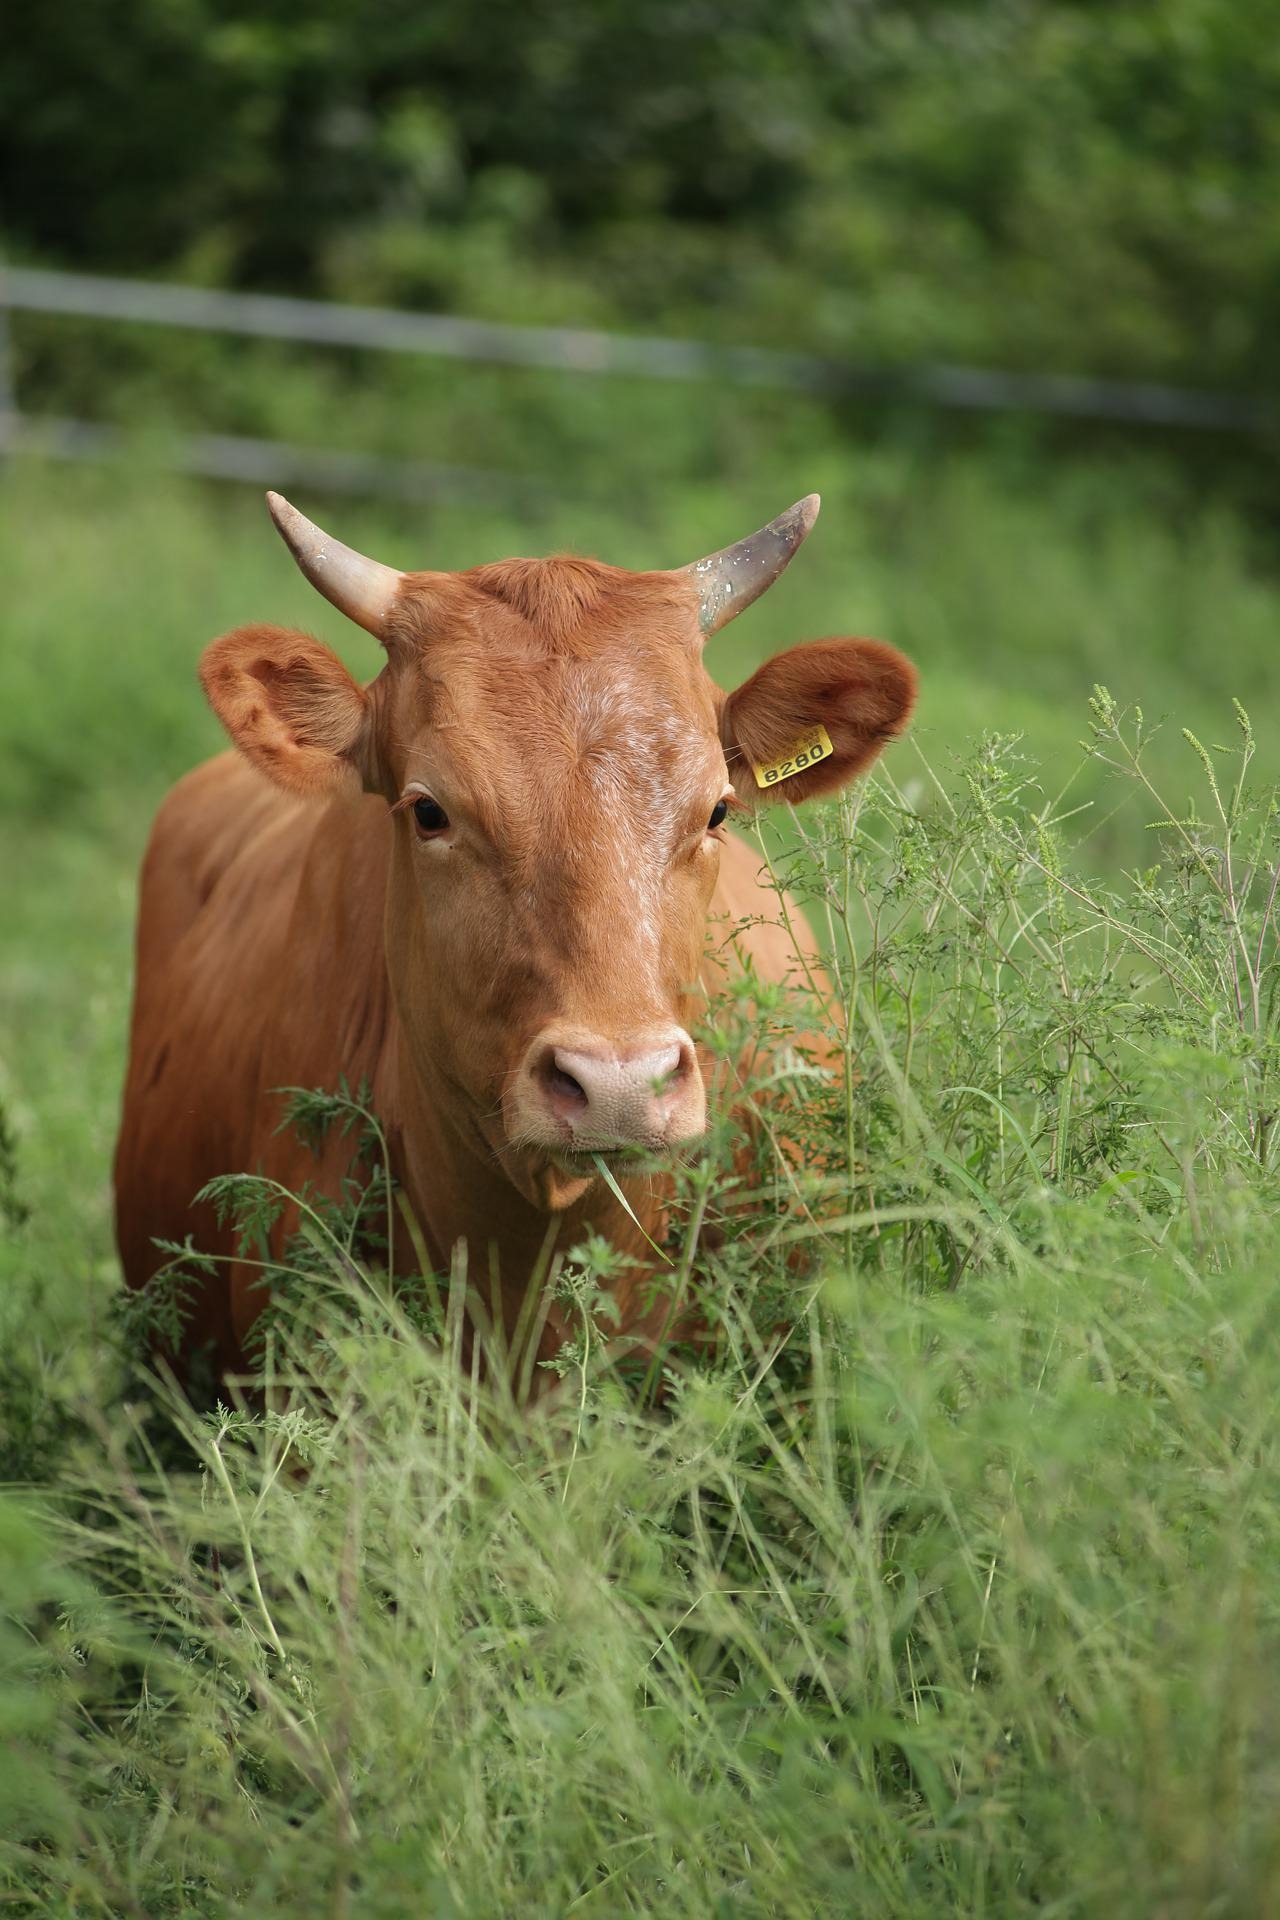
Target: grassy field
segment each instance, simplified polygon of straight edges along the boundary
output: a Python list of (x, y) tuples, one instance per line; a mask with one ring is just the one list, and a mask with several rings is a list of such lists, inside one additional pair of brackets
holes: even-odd
[(690, 1174), (669, 1252), (690, 1273), (704, 1214), (724, 1240), (697, 1268), (720, 1328), (715, 1354), (676, 1365), (661, 1409), (606, 1363), (608, 1255), (589, 1246), (559, 1274), (582, 1326), (555, 1408), (530, 1423), (496, 1392), (472, 1395), (449, 1360), (457, 1313), (423, 1341), (417, 1311), (331, 1247), (312, 1250), (313, 1293), (279, 1333), (290, 1411), (199, 1421), (129, 1372), (115, 1318), (107, 1175), (123, 1056), (134, 874), (152, 809), (171, 778), (219, 743), (193, 676), (205, 640), (251, 617), (306, 625), (370, 673), (377, 650), (308, 594), (252, 498), (126, 475), (10, 469), (0, 502), (6, 609), (0, 684), (5, 901), (0, 944), (0, 1101), (16, 1137), (18, 1221), (0, 1225), (0, 1430), (12, 1492), (0, 1508), (0, 1887), (14, 1911), (47, 1914), (1049, 1915), (1254, 1916), (1280, 1907), (1276, 1242), (1278, 743), (1263, 705), (1280, 601), (1236, 526), (1140, 474), (1084, 465), (1054, 476), (966, 456), (933, 465), (889, 452), (654, 502), (548, 505), (522, 524), (489, 508), (394, 514), (299, 500), (345, 538), (397, 563), (458, 566), (500, 553), (574, 546), (632, 565), (677, 563), (737, 536), (817, 485), (824, 519), (783, 584), (716, 642), (712, 670), (728, 682), (789, 641), (843, 630), (883, 635), (917, 658), (925, 687), (918, 728), (861, 797), (804, 820), (775, 853), (826, 938), (851, 1023), (847, 1083), (807, 1084), (800, 1172), (762, 1165), (765, 1213), (743, 1208), (720, 1141)]

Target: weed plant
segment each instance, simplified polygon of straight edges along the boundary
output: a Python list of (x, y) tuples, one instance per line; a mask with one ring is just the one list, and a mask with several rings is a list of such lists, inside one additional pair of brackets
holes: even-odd
[[(298, 1120), (356, 1128), (368, 1146), (368, 1183), (311, 1211), (281, 1273), (262, 1357), (267, 1396), (200, 1414), (136, 1363), (115, 1394), (75, 1398), (40, 1440), (45, 1482), (0, 1507), (3, 1634), (0, 1886), (12, 1911), (62, 1915), (760, 1915), (1254, 1916), (1280, 1910), (1280, 1512), (1274, 1416), (1280, 1376), (1275, 1311), (1280, 835), (1276, 796), (1252, 782), (1253, 734), (1241, 709), (1229, 749), (1185, 743), (1200, 807), (1170, 806), (1150, 782), (1149, 728), (1097, 689), (1088, 749), (1143, 799), (1151, 862), (1110, 888), (1086, 878), (1014, 742), (997, 738), (910, 797), (888, 774), (804, 819), (793, 851), (760, 855), (804, 902), (829, 951), (829, 978), (799, 999), (747, 980), (718, 1009), (718, 1045), (769, 1042), (757, 1084), (681, 1173), (659, 1285), (700, 1302), (710, 1339), (637, 1367), (619, 1354), (608, 1305), (616, 1255), (599, 1242), (562, 1252), (544, 1278), (574, 1307), (577, 1333), (536, 1397), (491, 1335), (464, 1361), (467, 1319), (483, 1328), (485, 1287), (473, 1264), (393, 1288), (367, 1229), (411, 1231), (357, 1089), (300, 1093)], [(221, 1195), (259, 1233), (281, 1197), (245, 1174)], [(820, 1071), (801, 1038), (816, 1023), (842, 1036), (836, 1072)], [(4, 1408), (17, 1459), (35, 1408), (16, 1396)], [(178, 1312), (181, 1290), (160, 1291), (132, 1317)]]

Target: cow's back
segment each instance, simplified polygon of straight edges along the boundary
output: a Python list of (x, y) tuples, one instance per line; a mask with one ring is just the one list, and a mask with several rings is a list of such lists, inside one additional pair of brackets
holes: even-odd
[[(341, 1009), (330, 1004), (339, 977), (354, 989), (359, 954), (338, 954), (326, 980), (316, 914), (367, 928), (366, 944), (381, 964), (382, 849), (386, 830), (363, 801), (328, 806), (295, 802), (254, 772), (240, 756), (230, 753), (202, 765), (174, 786), (157, 815), (142, 869), (129, 1063), (115, 1167), (117, 1235), (126, 1282), (134, 1289), (146, 1283), (168, 1257), (155, 1248), (156, 1237), (182, 1242), (189, 1233), (201, 1251), (227, 1257), (233, 1245), (208, 1206), (192, 1207), (193, 1196), (214, 1175), (257, 1170), (268, 1160), (280, 1103), (270, 1090), (281, 1084), (334, 1084), (351, 1062), (322, 1057), (342, 1023)], [(203, 1287), (186, 1343), (192, 1351), (211, 1342), (221, 1357), (235, 1351), (225, 1282)], [(303, 1057), (281, 1056), (281, 1032), (303, 1035)], [(353, 833), (369, 842), (360, 860), (346, 859)], [(368, 921), (349, 898), (352, 873), (358, 876), (359, 908), (373, 907)], [(300, 896), (311, 892), (301, 930)], [(328, 885), (335, 899), (316, 899)]]

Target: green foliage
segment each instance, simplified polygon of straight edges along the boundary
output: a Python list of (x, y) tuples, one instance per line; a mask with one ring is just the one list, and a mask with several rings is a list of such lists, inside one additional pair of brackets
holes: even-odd
[(0, 1103), (0, 1232), (7, 1228), (13, 1230), (21, 1226), (27, 1217), (27, 1210), (19, 1196), (16, 1141), (12, 1127), (4, 1107)]
[(231, 0), (67, 0), (29, 14), (0, 72), (0, 186), (9, 233), (23, 251), (69, 262), (532, 319), (686, 327), (698, 334), (799, 345), (855, 359), (980, 361), (1024, 368), (1154, 377), (1275, 394), (1276, 287), (1280, 242), (1280, 47), (1270, 0), (1024, 0), (1023, 5), (895, 0), (874, 7), (650, 4), (436, 6), (240, 5)]
[[(19, 1910), (106, 1914), (606, 1912), (663, 1915), (1254, 1915), (1280, 1898), (1276, 1437), (1280, 1358), (1270, 1286), (1278, 1211), (1274, 1141), (1280, 820), (1242, 710), (1231, 747), (1183, 747), (1199, 811), (1151, 789), (1146, 723), (1096, 689), (1090, 750), (1143, 798), (1150, 863), (1121, 884), (1089, 878), (1014, 743), (993, 736), (914, 799), (890, 776), (805, 819), (799, 845), (771, 858), (827, 936), (833, 1005), (765, 995), (760, 1031), (793, 1044), (754, 1091), (756, 1165), (734, 1168), (740, 1127), (721, 1122), (683, 1175), (667, 1251), (709, 1320), (710, 1340), (662, 1355), (662, 1383), (621, 1363), (607, 1297), (617, 1258), (599, 1242), (564, 1252), (549, 1275), (581, 1330), (534, 1405), (458, 1364), (470, 1276), (456, 1263), (434, 1323), (363, 1254), (359, 1195), (303, 1228), (309, 1286), (288, 1286), (269, 1335), (269, 1398), (200, 1418), (162, 1389), (79, 1402), (83, 1426), (49, 1451), (43, 1517), (15, 1516), (0, 1711), (16, 1734), (19, 1770), (1, 1774), (0, 1883)], [(345, 1089), (294, 1097), (308, 1126), (363, 1129), (370, 1191), (393, 1210), (364, 1099)], [(789, 1165), (774, 1147), (779, 1076), (802, 1090)], [(815, 1023), (848, 1036), (825, 1077), (794, 1036)], [(276, 1197), (241, 1179), (222, 1195), (259, 1224)], [(732, 1045), (750, 998), (733, 991), (717, 1017)], [(157, 1420), (188, 1449), (166, 1465), (155, 1446)]]

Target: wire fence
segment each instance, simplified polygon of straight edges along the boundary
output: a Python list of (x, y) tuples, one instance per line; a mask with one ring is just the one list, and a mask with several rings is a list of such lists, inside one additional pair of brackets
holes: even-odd
[[(671, 381), (710, 381), (838, 398), (852, 396), (976, 412), (1018, 412), (1143, 426), (1254, 435), (1267, 429), (1267, 410), (1250, 398), (1151, 383), (1010, 372), (945, 365), (877, 366), (768, 349), (575, 328), (523, 326), (456, 317), (0, 265), (0, 434), (5, 449), (73, 460), (115, 460), (132, 442), (101, 423), (27, 416), (19, 409), (9, 337), (9, 314), (27, 312), (176, 328), (575, 373)], [(217, 434), (173, 434), (156, 442), (157, 457), (184, 472), (236, 480), (302, 480), (330, 490), (429, 498), (446, 491), (510, 491), (528, 488), (528, 479), (379, 458), (374, 455)]]
[(8, 418), (2, 449), (10, 453), (95, 465), (139, 457), (177, 472), (204, 478), (275, 487), (303, 484), (324, 492), (377, 495), (417, 502), (464, 496), (532, 501), (538, 489), (531, 477), (471, 468), (388, 459), (351, 450), (323, 449), (270, 439), (213, 433), (154, 433), (141, 437), (98, 422), (11, 412)]

